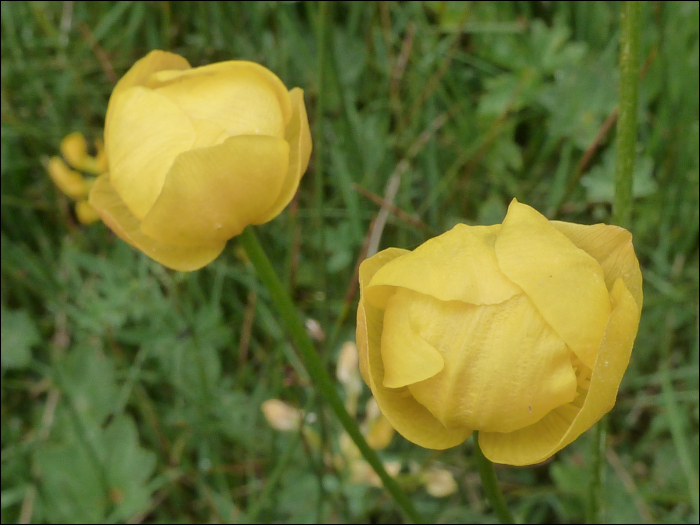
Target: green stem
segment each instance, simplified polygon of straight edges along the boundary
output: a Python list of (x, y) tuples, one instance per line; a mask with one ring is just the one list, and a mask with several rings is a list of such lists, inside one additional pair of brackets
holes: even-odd
[(318, 236), (317, 277), (318, 288), (322, 291), (321, 300), (320, 321), (325, 330), (328, 325), (328, 317), (326, 305), (326, 268), (327, 262), (325, 246), (325, 234), (323, 209), (324, 201), (324, 184), (323, 117), (325, 101), (325, 77), (326, 24), (328, 16), (328, 6), (326, 1), (319, 1), (319, 7), (317, 31), (316, 35), (317, 41), (317, 62), (318, 83), (316, 97), (314, 136), (314, 200), (316, 233)]
[(605, 452), (607, 431), (606, 430), (607, 418), (604, 416), (595, 426), (593, 434), (593, 440), (591, 446), (591, 467), (588, 490), (587, 510), (588, 522), (592, 524), (603, 523), (601, 515), (600, 503), (602, 492), (602, 481), (604, 470), (604, 464), (603, 459)]
[(633, 202), (633, 176), (637, 131), (637, 117), (640, 43), (641, 15), (641, 1), (624, 1), (621, 6), (621, 40), (620, 63), (620, 91), (619, 114), (617, 124), (616, 152), (617, 156), (615, 180), (615, 194), (613, 206), (613, 223), (629, 229), (631, 222)]
[[(628, 229), (631, 225), (633, 202), (633, 173), (636, 150), (640, 39), (641, 27), (641, 1), (626, 1), (621, 3), (620, 80), (620, 91), (619, 112), (617, 121), (615, 191), (613, 206), (613, 223)], [(590, 523), (599, 523), (601, 518), (600, 513), (602, 494), (602, 485), (603, 457), (605, 452), (606, 422), (605, 418), (597, 423), (593, 437), (590, 479), (588, 493), (588, 519)]]
[(478, 468), (480, 475), (484, 491), (496, 515), (501, 523), (508, 524), (514, 524), (515, 520), (508, 507), (498, 481), (495, 469), (493, 463), (484, 456), (478, 444), (478, 432), (474, 432), (473, 436), (474, 450)]
[(347, 412), (335, 388), (334, 384), (323, 365), (322, 361), (307, 334), (304, 324), (301, 320), (293, 303), (279, 280), (252, 227), (247, 227), (239, 237), (251, 261), (255, 267), (259, 278), (266, 287), (279, 314), (302, 358), (308, 373), (321, 396), (327, 402), (346, 431), (355, 443), (366, 461), (371, 465), (382, 481), (385, 487), (410, 520), (416, 523), (424, 523), (423, 519), (413, 506), (411, 501), (395, 480), (388, 475), (375, 451), (370, 448), (361, 433), (355, 421)]

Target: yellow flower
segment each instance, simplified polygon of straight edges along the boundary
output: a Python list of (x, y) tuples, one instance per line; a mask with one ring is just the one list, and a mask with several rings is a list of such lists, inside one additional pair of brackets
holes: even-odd
[(45, 165), (50, 177), (56, 186), (66, 195), (74, 200), (80, 200), (86, 198), (91, 187), (89, 183), (78, 171), (70, 169), (61, 158), (54, 156)]
[(292, 198), (307, 166), (311, 150), (311, 142), (302, 89), (288, 91), (278, 77), (257, 63), (230, 60), (193, 69), (183, 57), (162, 51), (153, 51), (136, 63), (117, 84), (109, 101), (105, 129), (105, 143), (109, 172), (98, 178), (90, 194), (90, 201), (106, 224), (121, 238), (165, 266), (182, 271), (195, 270), (207, 264), (219, 255), (228, 240), (239, 233), (249, 224), (261, 224), (275, 218)]
[(486, 226), (458, 226), (411, 251), (390, 248), (363, 262), (360, 269), (361, 297), (358, 310), (357, 338), (362, 376), (371, 389), (383, 413), (397, 431), (412, 442), (430, 449), (445, 449), (462, 443), (477, 429), (481, 450), (493, 462), (520, 465), (539, 463), (573, 441), (613, 407), (637, 331), (642, 304), (642, 277), (628, 230), (602, 224), (588, 226), (548, 220), (532, 208), (513, 200), (502, 225)]

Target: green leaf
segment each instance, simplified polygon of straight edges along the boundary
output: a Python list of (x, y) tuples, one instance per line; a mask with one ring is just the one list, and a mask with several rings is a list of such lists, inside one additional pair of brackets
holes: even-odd
[(31, 359), (31, 347), (37, 344), (40, 340), (39, 331), (30, 316), (24, 310), (10, 310), (3, 308), (1, 310), (1, 323), (0, 328), (2, 351), (0, 352), (2, 369), (11, 368), (22, 368), (28, 365)]
[(78, 346), (71, 349), (57, 364), (60, 375), (61, 385), (64, 391), (68, 395), (75, 410), (85, 423), (100, 426), (115, 407), (118, 399), (118, 390), (115, 383), (115, 375), (113, 361), (96, 349), (86, 346)]
[(51, 523), (99, 523), (103, 521), (107, 507), (107, 499), (104, 492), (101, 476), (97, 466), (90, 456), (86, 448), (78, 441), (59, 444), (45, 444), (37, 450), (34, 456), (34, 464), (40, 480), (40, 495), (46, 508), (51, 510), (45, 515)]
[[(615, 159), (616, 155), (614, 148), (608, 148), (604, 155), (602, 164), (594, 167), (581, 179), (581, 183), (586, 189), (587, 201), (591, 203), (605, 202), (609, 203), (613, 201), (615, 190), (614, 185)], [(656, 192), (658, 187), (653, 177), (653, 160), (649, 157), (642, 157), (635, 163), (633, 175), (633, 198), (640, 198), (648, 196)]]
[(105, 455), (105, 468), (107, 479), (109, 483), (109, 498), (117, 506), (110, 516), (110, 521), (122, 521), (145, 509), (148, 505), (150, 498), (150, 494), (145, 484), (154, 472), (156, 461), (156, 456), (153, 452), (143, 449), (139, 444), (137, 429), (133, 421), (130, 417), (123, 415), (114, 419), (104, 431), (103, 438), (103, 443)]

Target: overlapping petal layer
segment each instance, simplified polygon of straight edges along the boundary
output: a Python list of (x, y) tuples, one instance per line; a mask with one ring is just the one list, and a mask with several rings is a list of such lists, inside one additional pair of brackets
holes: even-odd
[(572, 402), (556, 408), (535, 424), (509, 433), (479, 432), (479, 444), (485, 456), (494, 462), (515, 465), (526, 465), (541, 462), (576, 439), (579, 435), (589, 428), (614, 406), (619, 386), (629, 361), (639, 322), (639, 313), (636, 301), (619, 278), (615, 283), (611, 292), (612, 310), (598, 354), (588, 390), (583, 392)]
[(495, 246), (499, 266), (505, 275), (523, 289), (543, 317), (576, 355), (592, 369), (610, 312), (610, 303), (602, 269), (597, 261), (583, 250), (577, 247), (564, 235), (550, 224), (547, 219), (530, 207), (513, 200), (504, 221)]
[(202, 120), (217, 123), (231, 136), (236, 135), (258, 134), (282, 138), (292, 113), (291, 104), (287, 90), (279, 79), (264, 68), (254, 63), (242, 61), (229, 61), (181, 71), (163, 71), (153, 74), (146, 83), (147, 87), (168, 98), (193, 120)]
[(371, 285), (367, 292), (367, 299), (377, 306), (383, 307), (389, 297), (394, 291), (393, 287), (404, 287), (446, 301), (458, 300), (473, 304), (494, 304), (502, 302), (521, 292), (520, 288), (505, 276), (498, 266), (494, 248), (501, 225), (468, 227), (459, 223), (453, 229), (438, 237), (431, 239), (411, 252), (380, 269), (372, 280)]
[(303, 90), (295, 88), (288, 93), (291, 101), (292, 114), (286, 129), (284, 138), (288, 142), (290, 150), (289, 155), (289, 167), (281, 189), (276, 200), (264, 216), (259, 219), (259, 223), (267, 222), (277, 216), (289, 203), (295, 194), (302, 176), (308, 166), (312, 148), (311, 135), (306, 111), (303, 99)]
[(196, 132), (189, 117), (175, 104), (161, 94), (142, 87), (135, 87), (111, 97), (110, 104), (114, 109), (114, 115), (108, 123), (106, 129), (109, 139), (106, 143), (111, 183), (134, 215), (142, 220), (149, 211), (160, 194), (167, 175), (171, 168), (176, 157), (191, 148), (196, 138)]
[(105, 174), (97, 178), (90, 193), (89, 202), (96, 210), (105, 224), (124, 241), (145, 253), (154, 260), (170, 268), (182, 271), (190, 271), (198, 269), (213, 261), (221, 252), (225, 245), (225, 241), (208, 245), (190, 247), (174, 246), (159, 242), (145, 235), (140, 228), (140, 222), (137, 217), (132, 214), (110, 182), (109, 175)]
[[(140, 86), (144, 86), (151, 75), (159, 71), (168, 70), (185, 70), (191, 67), (188, 61), (184, 58), (175, 54), (158, 50), (154, 50), (147, 55), (136, 62), (118, 82), (113, 91), (110, 100), (131, 87)], [(108, 130), (111, 117), (114, 112), (114, 109), (111, 104), (107, 108), (105, 131), (105, 142), (108, 142)]]
[[(383, 386), (384, 370), (381, 353), (381, 336), (383, 325), (383, 316), (381, 312), (361, 299), (358, 310), (357, 337), (361, 373), (370, 386), (380, 408), (393, 427), (407, 439), (426, 448), (443, 449), (455, 446), (468, 438), (472, 434), (472, 429), (448, 429), (425, 408), (413, 398), (407, 388), (391, 389)], [(389, 249), (363, 262), (360, 269), (360, 287), (369, 281), (377, 269), (390, 260), (407, 252), (403, 250)]]
[(621, 278), (634, 298), (641, 312), (643, 302), (642, 283), (642, 276), (632, 243), (632, 234), (623, 228), (611, 225), (599, 224), (589, 226), (552, 220), (552, 225), (567, 236), (575, 245), (588, 253), (600, 264), (604, 274), (607, 288), (611, 292), (617, 279)]
[(574, 399), (576, 392), (576, 378), (571, 366), (570, 351), (563, 342), (544, 321), (527, 297), (521, 294), (498, 305), (471, 305), (457, 301), (445, 302), (414, 292), (406, 292), (412, 296), (400, 303), (409, 313), (412, 330), (415, 338), (436, 349), (443, 358), (445, 365), (441, 372), (422, 382), (409, 385), (409, 389), (415, 398), (449, 428), (467, 427), (487, 431), (508, 432), (536, 422), (552, 409)]
[(278, 194), (283, 181), (279, 174), (284, 173), (288, 166), (289, 146), (283, 139), (268, 136), (250, 135), (241, 135), (228, 138), (220, 145), (187, 151), (177, 157), (168, 175), (158, 199), (143, 220), (141, 228), (146, 235), (161, 242), (181, 246), (191, 246), (223, 242), (240, 233), (246, 225), (257, 223), (262, 213), (268, 209)]

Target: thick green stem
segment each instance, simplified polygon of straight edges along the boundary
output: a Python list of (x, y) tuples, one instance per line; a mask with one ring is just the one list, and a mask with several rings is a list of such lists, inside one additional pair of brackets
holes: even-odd
[(633, 172), (635, 156), (636, 140), (639, 70), (641, 11), (641, 3), (637, 1), (624, 1), (621, 6), (621, 40), (620, 63), (620, 92), (619, 113), (617, 125), (616, 151), (617, 157), (615, 183), (615, 194), (613, 208), (613, 222), (618, 225), (629, 229), (631, 222), (633, 202)]
[(515, 520), (508, 507), (498, 481), (493, 463), (484, 456), (478, 444), (478, 431), (473, 434), (474, 451), (484, 491), (496, 515), (501, 523), (508, 524), (514, 524)]
[(297, 312), (296, 308), (279, 280), (252, 227), (247, 227), (239, 237), (251, 261), (256, 269), (258, 276), (269, 292), (272, 300), (280, 316), (303, 360), (308, 373), (321, 396), (331, 408), (347, 433), (355, 443), (366, 461), (370, 464), (381, 479), (385, 487), (410, 520), (416, 523), (423, 523), (422, 518), (412, 505), (411, 501), (395, 480), (388, 475), (375, 451), (370, 448), (361, 433), (355, 421), (348, 413), (335, 388), (334, 384), (323, 365), (322, 361), (306, 332), (305, 327)]
[[(633, 173), (636, 150), (640, 42), (641, 26), (641, 1), (626, 1), (621, 3), (620, 80), (620, 91), (619, 112), (617, 121), (615, 191), (613, 206), (613, 223), (628, 229), (631, 225), (633, 202)], [(601, 523), (602, 476), (604, 464), (603, 459), (605, 453), (606, 423), (605, 418), (597, 423), (593, 436), (590, 479), (588, 493), (588, 519), (590, 523)]]

